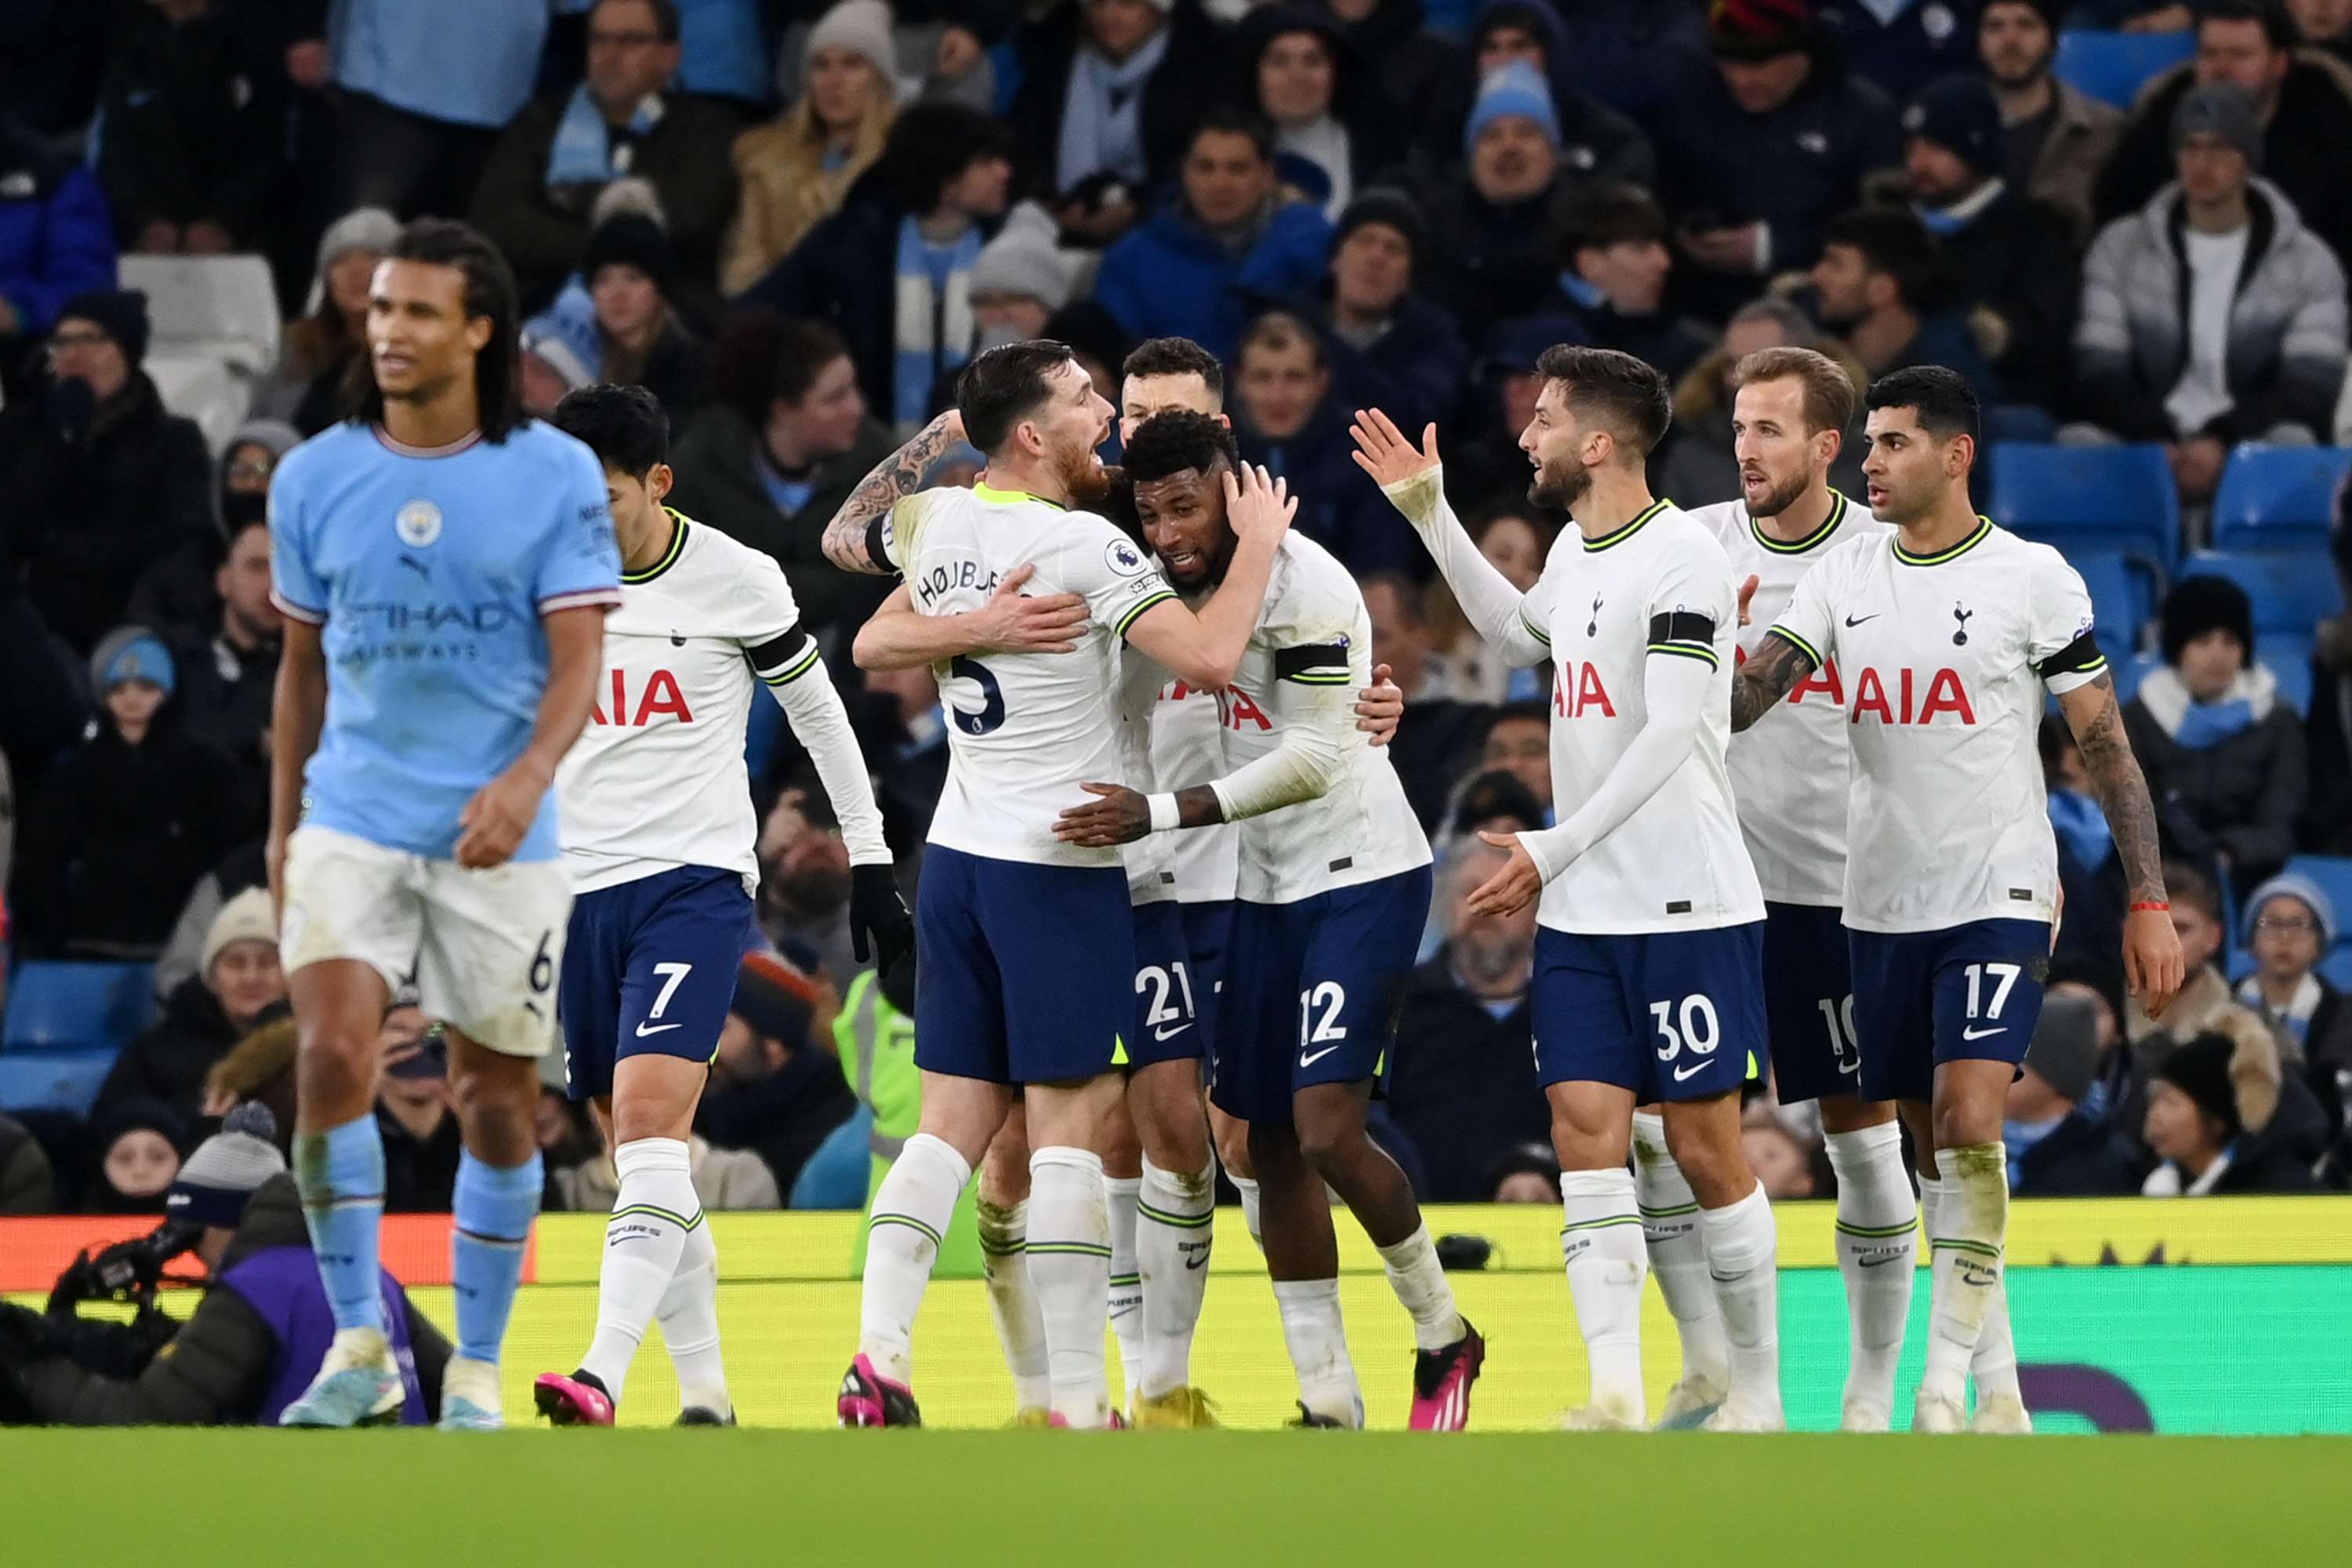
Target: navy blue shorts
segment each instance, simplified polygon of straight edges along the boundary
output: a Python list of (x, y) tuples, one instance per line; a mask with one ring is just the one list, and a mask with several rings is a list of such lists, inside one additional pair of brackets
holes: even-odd
[(1212, 1056), (1226, 978), (1234, 905), (1229, 900), (1180, 904), (1193, 985), (1193, 1001), (1204, 1056)]
[(1847, 938), (1838, 908), (1767, 902), (1763, 946), (1763, 982), (1775, 1090), (1780, 1105), (1794, 1105), (1829, 1096), (1859, 1094), (1860, 1056)]
[(1135, 971), (1133, 1020), (1126, 1038), (1125, 1062), (1132, 1068), (1169, 1060), (1199, 1060), (1206, 1054), (1198, 1003), (1200, 983), (1190, 956), (1181, 906), (1173, 900), (1160, 900), (1135, 907), (1133, 913), (1137, 964)]
[(1695, 1100), (1735, 1091), (1769, 1059), (1761, 968), (1765, 922), (1760, 920), (1731, 927), (1638, 934), (1583, 935), (1538, 928), (1532, 998), (1538, 1083), (1600, 1082), (1632, 1089), (1640, 1102)]
[(734, 994), (740, 960), (754, 942), (754, 908), (739, 872), (711, 868), (682, 867), (577, 896), (572, 907), (560, 980), (559, 1016), (564, 1045), (567, 1094), (575, 1101), (610, 1095), (616, 1059), (635, 1054), (661, 1054), (706, 1062), (712, 1058)]
[(1137, 1016), (1135, 928), (1123, 868), (1036, 865), (987, 858), (934, 845), (925, 854), (917, 910), (916, 1064), (924, 1070), (999, 1083), (1051, 1084), (1087, 1080), (1114, 1068)]
[(1398, 1013), (1430, 907), (1433, 873), (1426, 867), (1283, 904), (1234, 902), (1223, 1000), (1213, 1046), (1213, 1100), (1230, 1115), (1272, 1127), (1292, 1124), (1294, 1092), (1318, 1084), (1371, 1080), (1377, 1093), (1385, 1083)]
[(2046, 921), (1987, 919), (1940, 931), (1909, 933), (1848, 932), (1857, 1023), (1867, 1047), (1863, 1053), (1861, 1085), (1864, 1099), (1931, 1100), (1935, 1066), (1956, 1058), (2021, 1062), (2040, 1015), (2048, 972), (2051, 931)]

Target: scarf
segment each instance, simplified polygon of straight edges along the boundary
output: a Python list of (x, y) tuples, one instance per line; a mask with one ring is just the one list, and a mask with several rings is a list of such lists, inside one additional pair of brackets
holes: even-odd
[(2326, 994), (2315, 976), (2306, 973), (2298, 983), (2294, 994), (2284, 1009), (2274, 1009), (2266, 1002), (2258, 976), (2251, 976), (2240, 984), (2236, 994), (2239, 1001), (2263, 1019), (2274, 1031), (2285, 1034), (2298, 1048), (2296, 1056), (2306, 1044), (2309, 1026)]
[(2235, 1147), (2234, 1143), (2216, 1155), (2203, 1173), (2192, 1183), (2184, 1184), (2182, 1169), (2175, 1163), (2168, 1160), (2158, 1166), (2143, 1183), (2142, 1195), (2154, 1197), (2202, 1196), (2210, 1194), (2232, 1163)]
[(570, 96), (550, 150), (544, 183), (551, 191), (568, 185), (604, 184), (629, 173), (635, 143), (650, 133), (666, 113), (665, 100), (656, 93), (642, 100), (625, 128), (615, 132), (608, 124), (583, 81)]
[(2152, 670), (2143, 680), (2137, 693), (2139, 700), (2163, 731), (2186, 749), (2200, 751), (2214, 748), (2267, 717), (2277, 698), (2275, 677), (2264, 667), (2255, 663), (2241, 672), (2220, 699), (2208, 703), (2193, 700), (2177, 670), (2168, 667)]
[(1147, 177), (1140, 117), (1143, 87), (1167, 54), (1170, 29), (1164, 27), (1124, 63), (1116, 65), (1091, 46), (1079, 50), (1074, 61), (1066, 94), (1055, 167), (1056, 189), (1065, 192), (1101, 170), (1139, 187)]
[(902, 440), (919, 430), (927, 418), (932, 389), (943, 374), (966, 363), (975, 331), (969, 299), (970, 278), (982, 247), (980, 233), (972, 227), (949, 245), (934, 245), (924, 237), (917, 221), (911, 215), (901, 220), (896, 257), (896, 350), (892, 416)]
[(2095, 801), (2074, 790), (2056, 788), (2049, 791), (2048, 814), (2055, 835), (2085, 871), (2095, 872), (2104, 866), (2113, 851), (2112, 835), (2102, 806)]
[(1296, 153), (1320, 167), (1330, 180), (1331, 192), (1322, 210), (1335, 225), (1346, 210), (1353, 195), (1351, 140), (1347, 128), (1327, 114), (1307, 125), (1278, 131), (1276, 151)]
[(1948, 238), (1966, 228), (2003, 193), (2006, 182), (1996, 176), (1990, 180), (1975, 193), (1950, 206), (1938, 208), (1914, 204), (1913, 210), (1925, 227), (1941, 238)]

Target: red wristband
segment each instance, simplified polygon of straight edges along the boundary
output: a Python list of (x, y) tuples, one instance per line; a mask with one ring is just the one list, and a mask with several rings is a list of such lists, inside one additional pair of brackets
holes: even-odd
[(2133, 912), (2147, 911), (2158, 912), (2168, 912), (2169, 905), (2168, 901), (2139, 901), (2129, 904), (2129, 910)]

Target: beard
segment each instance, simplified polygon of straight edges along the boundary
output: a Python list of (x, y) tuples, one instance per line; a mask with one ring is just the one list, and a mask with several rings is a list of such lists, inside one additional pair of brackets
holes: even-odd
[(1568, 510), (1586, 497), (1592, 486), (1590, 467), (1571, 454), (1544, 464), (1536, 473), (1528, 487), (1528, 497), (1531, 504)]
[(1074, 507), (1093, 509), (1111, 494), (1113, 482), (1109, 470), (1095, 461), (1093, 447), (1086, 447), (1060, 457), (1055, 469)]
[(1749, 507), (1750, 515), (1759, 519), (1780, 516), (1804, 495), (1810, 485), (1810, 479), (1801, 473), (1784, 481), (1770, 491), (1763, 504)]

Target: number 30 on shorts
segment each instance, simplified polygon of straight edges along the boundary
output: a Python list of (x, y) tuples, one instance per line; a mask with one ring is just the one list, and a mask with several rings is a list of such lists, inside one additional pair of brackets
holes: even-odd
[(1719, 1015), (1708, 995), (1695, 993), (1681, 999), (1679, 1005), (1670, 1000), (1654, 1002), (1650, 1008), (1655, 1028), (1662, 1042), (1657, 1050), (1658, 1061), (1672, 1062), (1686, 1046), (1693, 1054), (1705, 1057), (1716, 1052), (1720, 1041)]

